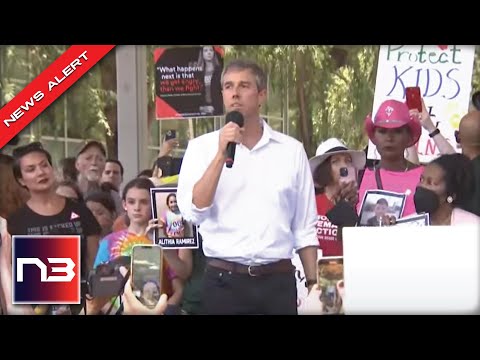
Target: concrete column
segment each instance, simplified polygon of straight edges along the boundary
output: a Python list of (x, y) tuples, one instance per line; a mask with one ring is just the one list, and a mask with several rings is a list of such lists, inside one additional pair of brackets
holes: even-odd
[(147, 81), (147, 61), (146, 46), (142, 45), (120, 45), (115, 48), (116, 54), (117, 86), (118, 144), (118, 156), (124, 167), (124, 183), (134, 178), (142, 170), (148, 167), (148, 104)]

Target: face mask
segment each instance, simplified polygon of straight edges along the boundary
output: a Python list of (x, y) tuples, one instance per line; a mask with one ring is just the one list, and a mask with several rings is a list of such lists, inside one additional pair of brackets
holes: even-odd
[(421, 187), (417, 187), (414, 196), (414, 201), (416, 212), (419, 214), (423, 212), (427, 213), (432, 214), (439, 208), (439, 203), (438, 196), (431, 190)]

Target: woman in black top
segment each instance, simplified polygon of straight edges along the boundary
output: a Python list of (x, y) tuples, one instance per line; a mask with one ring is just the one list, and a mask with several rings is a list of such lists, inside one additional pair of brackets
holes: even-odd
[(13, 151), (14, 163), (13, 167), (14, 175), (19, 184), (28, 190), (30, 197), (25, 205), (9, 216), (7, 223), (9, 235), (81, 235), (81, 277), (85, 280), (89, 270), (93, 268), (93, 262), (97, 251), (101, 229), (96, 219), (87, 207), (83, 204), (56, 194), (57, 183), (53, 168), (51, 155), (44, 149), (40, 143), (36, 142), (17, 148)]

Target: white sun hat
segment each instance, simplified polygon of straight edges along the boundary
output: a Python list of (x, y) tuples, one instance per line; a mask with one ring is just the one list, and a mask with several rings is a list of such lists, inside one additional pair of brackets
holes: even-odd
[(330, 138), (319, 145), (316, 151), (316, 155), (309, 160), (309, 162), (312, 173), (314, 172), (316, 168), (331, 156), (335, 154), (346, 153), (351, 155), (352, 159), (353, 166), (358, 170), (364, 169), (366, 162), (366, 155), (364, 151), (360, 150), (351, 150), (346, 147), (339, 139), (335, 138)]

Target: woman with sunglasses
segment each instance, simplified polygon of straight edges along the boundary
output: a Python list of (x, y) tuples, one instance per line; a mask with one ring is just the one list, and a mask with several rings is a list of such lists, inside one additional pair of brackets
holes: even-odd
[(89, 269), (93, 268), (93, 262), (97, 251), (101, 230), (100, 226), (91, 212), (84, 204), (64, 197), (57, 194), (57, 182), (52, 164), (52, 159), (50, 153), (44, 149), (40, 143), (36, 142), (16, 148), (13, 152), (14, 163), (13, 168), (14, 175), (19, 184), (28, 190), (30, 197), (24, 206), (8, 217), (8, 233), (12, 235), (81, 235), (81, 260), (82, 278), (86, 278)]

